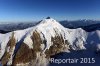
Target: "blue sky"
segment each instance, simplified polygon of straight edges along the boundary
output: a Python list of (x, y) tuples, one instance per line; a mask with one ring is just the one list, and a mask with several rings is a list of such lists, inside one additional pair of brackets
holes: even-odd
[(85, 19), (89, 19), (100, 20), (100, 0), (0, 0), (0, 22), (15, 22), (26, 21), (24, 22), (31, 21), (38, 21), (47, 17), (48, 16), (49, 16), (57, 20), (66, 20), (64, 19), (70, 20)]

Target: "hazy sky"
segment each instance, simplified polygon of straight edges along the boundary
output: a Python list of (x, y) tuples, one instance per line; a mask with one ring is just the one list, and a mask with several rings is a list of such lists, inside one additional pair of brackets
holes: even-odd
[(70, 20), (85, 19), (91, 19), (100, 20), (100, 0), (0, 0), (0, 22), (4, 22), (19, 21), (35, 21), (40, 20), (48, 16), (52, 16), (51, 17), (56, 19), (59, 20), (63, 20), (67, 19)]

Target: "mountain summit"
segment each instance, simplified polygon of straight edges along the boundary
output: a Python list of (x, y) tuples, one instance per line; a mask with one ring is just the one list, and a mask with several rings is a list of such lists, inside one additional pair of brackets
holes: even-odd
[[(22, 30), (19, 30), (15, 31), (5, 34), (0, 34), (0, 55), (1, 63), (3, 66), (6, 65), (11, 65), (16, 66), (16, 65), (33, 66), (47, 66), (50, 56), (54, 55), (61, 52), (70, 52), (70, 48), (72, 50), (79, 50), (86, 49), (86, 47), (84, 46), (87, 41), (89, 40), (90, 42), (93, 41), (95, 42), (95, 40), (89, 39), (93, 36), (92, 32), (90, 33), (86, 32), (82, 29), (81, 28), (75, 29), (71, 29), (65, 28), (55, 20), (51, 18), (46, 19), (42, 20), (39, 24), (33, 27)], [(96, 36), (100, 36), (99, 35), (100, 33), (99, 31), (95, 31)], [(98, 37), (94, 37), (96, 38)], [(90, 36), (91, 34), (91, 37)]]
[(45, 19), (50, 19), (52, 17), (48, 17)]
[[(51, 18), (50, 19), (46, 19), (42, 20), (39, 24), (33, 27), (22, 30), (15, 31), (5, 34), (0, 34), (1, 39), (0, 41), (1, 49), (0, 56), (2, 65), (29, 65), (33, 66), (37, 64), (37, 66), (41, 65), (46, 66), (47, 62), (47, 59), (49, 59), (51, 55), (54, 55), (61, 52), (65, 50), (65, 48), (67, 52), (68, 48), (66, 49), (67, 46), (67, 40), (64, 38), (65, 34), (65, 28), (61, 25), (55, 20)], [(38, 61), (39, 63), (36, 62)]]

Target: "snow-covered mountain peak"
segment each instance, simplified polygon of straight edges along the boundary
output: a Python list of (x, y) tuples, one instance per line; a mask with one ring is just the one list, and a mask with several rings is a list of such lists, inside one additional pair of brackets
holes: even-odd
[[(70, 52), (71, 48), (73, 50), (80, 50), (87, 49), (87, 47), (85, 47), (85, 44), (97, 44), (99, 43), (100, 45), (100, 32), (99, 30), (92, 32), (87, 32), (80, 28), (74, 29), (69, 29), (64, 27), (57, 21), (52, 18), (48, 17), (47, 18), (42, 20), (39, 24), (33, 27), (22, 30), (19, 30), (15, 31), (5, 34), (0, 34), (0, 56), (1, 64), (4, 65), (14, 65), (14, 66), (18, 65), (29, 66), (30, 64), (34, 64), (30, 66), (42, 66), (40, 65), (46, 66), (48, 65), (42, 65), (48, 62), (47, 61), (50, 57), (51, 56), (64, 51), (69, 52)], [(40, 64), (38, 65), (35, 64)], [(99, 48), (98, 46), (97, 48)], [(95, 39), (97, 40), (94, 40)], [(36, 62), (33, 62), (34, 61)], [(37, 62), (39, 63), (36, 63)]]
[(57, 34), (54, 32), (57, 32), (59, 34), (63, 34), (61, 33), (65, 32), (65, 28), (57, 21), (52, 18), (46, 19), (48, 18), (44, 19), (36, 26), (36, 30), (40, 32), (44, 33), (44, 35), (47, 35), (49, 32), (50, 35), (48, 36), (53, 36), (53, 37)]
[(52, 19), (54, 18), (48, 17), (47, 18), (42, 20), (40, 23), (47, 23), (56, 22), (56, 20)]
[(50, 19), (51, 17), (48, 16), (46, 19)]
[(45, 28), (44, 27), (46, 28), (51, 27), (56, 28), (54, 27), (59, 28), (64, 28), (59, 22), (54, 19), (50, 17), (46, 17), (48, 18), (42, 20), (39, 25), (36, 26), (41, 27)]

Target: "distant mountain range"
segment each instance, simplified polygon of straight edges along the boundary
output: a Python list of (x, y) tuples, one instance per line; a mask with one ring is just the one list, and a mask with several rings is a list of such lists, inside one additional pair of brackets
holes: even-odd
[[(64, 20), (66, 21), (60, 21), (60, 25), (61, 23), (64, 27), (72, 29), (81, 28), (85, 30), (91, 32), (89, 31), (99, 30), (100, 29), (99, 25), (100, 27), (100, 21), (92, 20), (82, 20), (70, 21)], [(40, 22), (25, 22), (27, 23), (21, 22), (23, 23), (4, 23), (2, 24), (1, 22), (0, 27), (0, 33), (5, 33), (17, 30), (25, 29), (31, 27), (32, 27), (38, 24)]]
[(100, 24), (100, 21), (93, 20), (89, 20), (83, 19), (85, 20), (80, 20), (70, 21), (64, 20), (66, 21), (60, 21), (60, 22), (64, 27), (71, 28), (79, 28), (83, 26), (87, 26), (95, 24), (99, 24), (98, 23)]
[(29, 27), (32, 27), (39, 23), (40, 22), (24, 22), (26, 23), (23, 22), (21, 23), (4, 23), (2, 24), (1, 22), (0, 27), (0, 33), (5, 33), (17, 30), (25, 29)]

